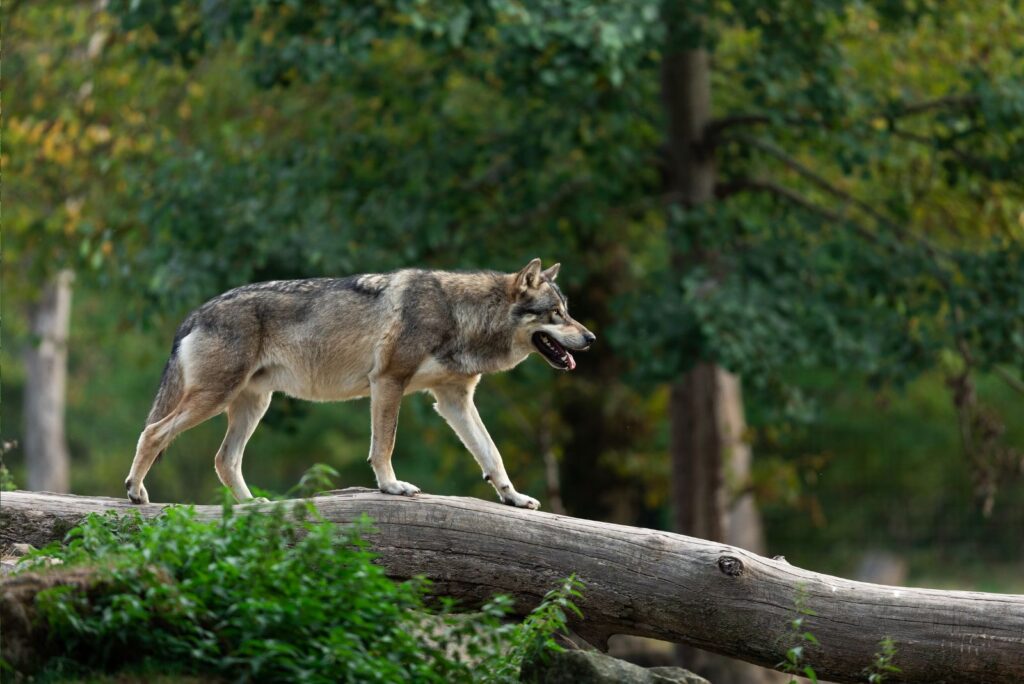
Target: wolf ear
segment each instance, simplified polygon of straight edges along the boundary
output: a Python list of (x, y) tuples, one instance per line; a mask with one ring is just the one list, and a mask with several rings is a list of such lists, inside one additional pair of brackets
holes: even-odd
[(551, 281), (555, 281), (559, 272), (560, 268), (560, 263), (557, 263), (543, 271), (542, 275)]
[(524, 292), (530, 289), (536, 288), (541, 282), (541, 260), (538, 258), (534, 258), (517, 274), (515, 282), (518, 292)]

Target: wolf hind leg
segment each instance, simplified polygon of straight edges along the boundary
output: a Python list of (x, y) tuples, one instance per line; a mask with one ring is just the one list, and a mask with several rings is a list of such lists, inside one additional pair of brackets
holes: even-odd
[(420, 492), (419, 487), (397, 479), (391, 463), (391, 458), (395, 442), (399, 410), (405, 387), (404, 383), (394, 378), (378, 377), (371, 379), (370, 395), (371, 403), (371, 425), (372, 431), (369, 461), (373, 469), (380, 490), (385, 493), (410, 496)]
[(503, 503), (523, 508), (537, 509), (541, 506), (537, 500), (516, 491), (505, 470), (499, 451), (487, 431), (476, 409), (472, 396), (479, 376), (475, 380), (465, 385), (451, 385), (433, 388), (432, 392), (437, 400), (434, 408), (450, 425), (481, 467), (484, 478), (492, 484)]
[(215, 457), (215, 469), (221, 482), (230, 489), (237, 501), (242, 502), (253, 499), (252, 495), (245, 483), (241, 468), (245, 447), (268, 408), (271, 400), (271, 392), (261, 393), (249, 391), (243, 391), (231, 401), (227, 408), (228, 428), (224, 439)]
[(204, 389), (187, 391), (174, 409), (165, 418), (146, 426), (140, 436), (135, 456), (128, 476), (125, 482), (129, 500), (136, 504), (149, 503), (148, 493), (143, 484), (143, 480), (158, 456), (177, 435), (223, 412), (229, 398), (224, 391)]

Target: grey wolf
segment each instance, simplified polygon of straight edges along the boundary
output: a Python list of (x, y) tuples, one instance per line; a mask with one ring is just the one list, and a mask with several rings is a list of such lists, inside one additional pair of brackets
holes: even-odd
[(412, 496), (421, 490), (397, 478), (391, 463), (401, 398), (410, 392), (429, 391), (436, 400), (436, 407), (474, 457), (504, 504), (537, 509), (539, 501), (516, 491), (505, 470), (501, 458), (474, 405), (473, 395), (482, 374), (511, 369), (534, 352), (558, 370), (572, 370), (577, 365), (571, 352), (586, 350), (597, 337), (569, 314), (567, 300), (555, 283), (560, 264), (544, 269), (537, 258), (518, 272), (455, 272), (409, 269), (380, 274), (257, 283), (229, 291), (196, 308), (178, 328), (155, 401), (146, 421), (125, 486), (133, 504), (149, 503), (143, 481), (151, 466), (178, 434), (226, 411), (229, 428), (214, 460), (218, 477), (240, 502), (253, 499), (240, 470), (245, 446), (276, 392), (311, 401), (338, 401), (370, 396), (372, 437), (368, 458), (382, 493)]

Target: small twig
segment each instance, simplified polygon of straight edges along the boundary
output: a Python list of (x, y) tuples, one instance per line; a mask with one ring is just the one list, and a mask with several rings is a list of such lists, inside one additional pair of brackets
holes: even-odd
[(963, 151), (955, 147), (946, 140), (919, 134), (899, 129), (892, 128), (891, 133), (896, 137), (920, 144), (940, 152), (948, 152), (968, 166), (982, 172), (989, 171), (990, 164), (984, 159)]
[[(705, 139), (714, 140), (726, 129), (742, 126), (777, 123), (805, 126), (824, 126), (829, 127), (829, 123), (805, 117), (783, 116), (775, 116), (764, 113), (752, 113), (748, 112), (723, 116), (712, 119), (705, 128)], [(975, 95), (951, 95), (930, 100), (903, 105), (902, 110), (895, 112), (882, 111), (869, 113), (868, 118), (878, 117), (895, 118), (910, 116), (940, 108), (963, 108), (976, 105), (980, 99)]]
[(969, 94), (965, 95), (950, 95), (913, 104), (905, 105), (901, 111), (894, 114), (890, 113), (889, 116), (910, 116), (936, 109), (947, 108), (964, 108), (973, 106), (978, 104), (980, 98), (976, 95)]
[(843, 215), (813, 202), (808, 198), (792, 189), (772, 181), (764, 179), (740, 177), (735, 179), (717, 184), (715, 190), (716, 197), (722, 199), (737, 194), (750, 191), (760, 191), (767, 192), (787, 200), (794, 204), (819, 214), (832, 221), (843, 221)]
[(843, 212), (837, 212), (816, 203), (792, 189), (769, 180), (754, 178), (739, 178), (716, 185), (716, 197), (723, 198), (745, 191), (766, 192), (786, 200), (795, 205), (818, 214), (827, 220), (848, 225), (859, 235), (873, 244), (877, 244), (879, 237), (865, 226), (853, 220)]
[(761, 113), (745, 113), (714, 118), (709, 121), (704, 130), (704, 140), (712, 143), (716, 142), (724, 131), (731, 128), (742, 126), (776, 123), (776, 122), (799, 126), (819, 125), (821, 122), (806, 118), (787, 116), (773, 116)]
[(1024, 394), (1024, 382), (1005, 369), (999, 366), (994, 366), (993, 369), (996, 374), (1010, 387), (1019, 393)]
[(876, 220), (879, 224), (891, 229), (902, 237), (906, 237), (905, 228), (880, 212), (869, 204), (830, 182), (818, 173), (788, 154), (776, 145), (760, 139), (747, 136), (738, 136), (738, 140), (775, 158), (822, 190), (851, 204), (869, 216)]

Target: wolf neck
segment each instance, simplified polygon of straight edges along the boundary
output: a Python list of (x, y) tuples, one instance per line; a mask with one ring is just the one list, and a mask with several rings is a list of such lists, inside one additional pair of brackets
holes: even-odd
[(519, 362), (521, 358), (512, 359), (512, 350), (515, 328), (510, 314), (511, 310), (509, 275), (497, 273), (477, 273), (473, 274), (453, 274), (443, 282), (451, 303), (455, 324), (454, 339), (449, 358), (458, 371), (470, 374), (494, 372), (507, 369)]

